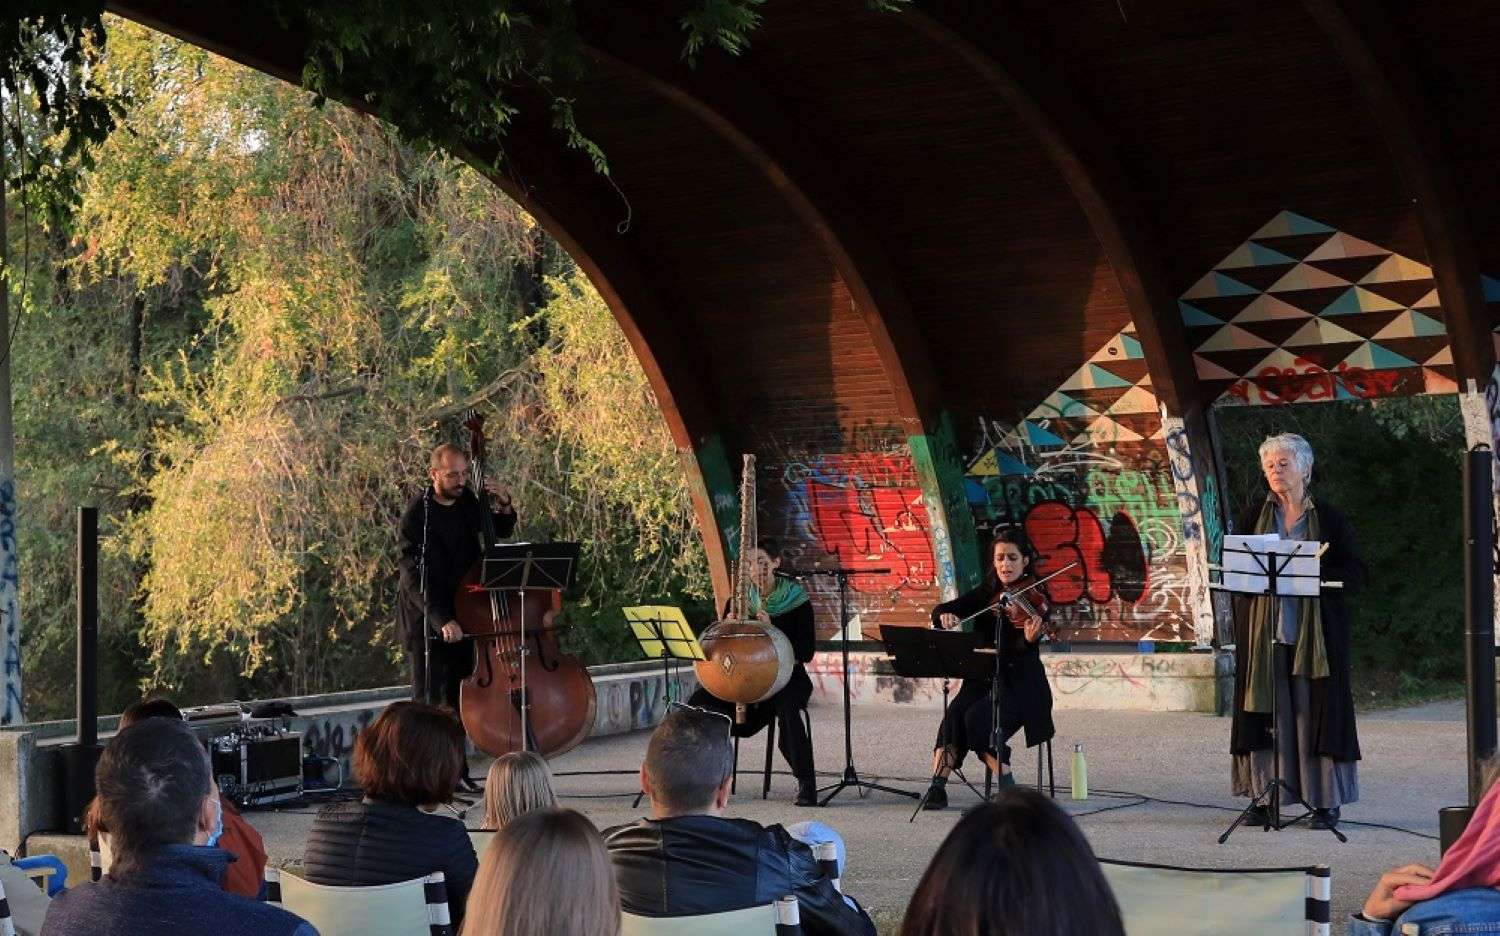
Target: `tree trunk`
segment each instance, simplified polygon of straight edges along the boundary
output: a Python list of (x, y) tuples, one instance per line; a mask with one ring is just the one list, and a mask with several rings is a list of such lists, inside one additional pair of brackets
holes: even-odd
[(0, 408), (0, 626), (3, 630), (4, 698), (0, 708), (0, 725), (23, 723), (20, 640), (21, 630), (18, 597), (18, 575), (19, 571), (14, 474), (14, 432), (12, 416), (11, 373), (12, 331), (9, 312), (9, 268), (7, 264), (7, 248), (5, 184), (6, 174), (4, 147), (0, 142), (0, 344)]

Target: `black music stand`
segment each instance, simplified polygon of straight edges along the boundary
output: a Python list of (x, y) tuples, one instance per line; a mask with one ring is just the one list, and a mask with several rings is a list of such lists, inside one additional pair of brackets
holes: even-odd
[[(942, 678), (943, 716), (940, 725), (939, 747), (946, 752), (949, 702), (949, 679), (991, 678), (991, 664), (986, 655), (975, 652), (975, 636), (972, 632), (946, 631), (922, 627), (881, 625), (881, 638), (892, 661), (892, 667), (899, 676), (914, 678)], [(923, 793), (909, 821), (913, 821), (927, 803), (933, 785), (929, 784), (928, 790)], [(973, 786), (957, 765), (950, 765), (950, 769), (973, 791)]]
[(496, 602), (495, 592), (515, 591), (520, 593), (519, 647), (520, 689), (516, 702), (521, 716), (522, 750), (533, 750), (534, 744), (529, 725), (529, 700), (527, 696), (525, 594), (528, 589), (565, 590), (572, 585), (578, 564), (580, 545), (572, 542), (487, 544), (484, 552), (479, 586), (490, 593), (492, 605)]
[[(1290, 552), (1256, 549), (1242, 537), (1227, 537), (1223, 551), (1225, 555), (1249, 556), (1255, 570), (1238, 582), (1210, 584), (1212, 589), (1266, 597), (1273, 601), (1288, 596), (1317, 601), (1322, 588), (1343, 586), (1337, 582), (1321, 582), (1319, 573), (1303, 574), (1289, 572), (1293, 559), (1307, 559), (1311, 553), (1294, 549)], [(1265, 831), (1279, 831), (1314, 815), (1315, 809), (1293, 790), (1280, 773), (1281, 755), (1279, 721), (1279, 688), (1286, 675), (1282, 670), (1280, 653), (1272, 636), (1273, 689), (1271, 702), (1270, 725), (1273, 781), (1253, 798), (1217, 840), (1222, 845), (1241, 824), (1247, 823), (1252, 811), (1263, 802), (1269, 818), (1262, 826)], [(1311, 595), (1282, 592), (1279, 587), (1281, 579), (1311, 581), (1318, 589)], [(1305, 809), (1304, 814), (1283, 823), (1280, 812), (1283, 790), (1286, 798)], [(1347, 837), (1335, 826), (1329, 830), (1342, 843), (1347, 843)], [(1314, 558), (1321, 555), (1321, 548)]]
[(783, 574), (799, 577), (822, 575), (836, 577), (839, 586), (840, 632), (843, 685), (843, 718), (846, 761), (841, 781), (826, 787), (819, 788), (818, 792), (830, 791), (817, 805), (824, 806), (846, 788), (855, 786), (858, 797), (864, 798), (870, 790), (878, 790), (918, 799), (919, 794), (863, 780), (858, 776), (853, 760), (851, 710), (849, 682), (849, 661), (847, 595), (848, 580), (851, 576), (862, 575), (889, 574), (892, 570), (888, 568), (849, 569), (836, 568), (832, 569), (782, 570)]
[[(647, 658), (657, 658), (662, 660), (666, 705), (673, 703), (673, 664), (683, 660), (696, 661), (707, 659), (681, 609), (671, 606), (636, 606), (621, 608), (632, 633)], [(643, 790), (635, 798), (631, 809), (637, 808), (645, 794)]]

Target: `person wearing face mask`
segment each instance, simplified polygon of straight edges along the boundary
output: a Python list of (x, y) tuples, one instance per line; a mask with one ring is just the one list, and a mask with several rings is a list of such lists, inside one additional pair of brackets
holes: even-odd
[[(813, 607), (806, 591), (792, 579), (775, 574), (782, 563), (775, 541), (761, 538), (760, 547), (752, 551), (754, 580), (750, 592), (750, 613), (756, 618), (781, 630), (790, 641), (796, 661), (788, 683), (768, 699), (748, 706), (745, 723), (736, 727), (739, 737), (753, 736), (775, 720), (779, 734), (777, 738), (779, 750), (791, 768), (798, 785), (795, 806), (814, 806), (818, 804), (812, 743), (802, 718), (811, 696), (813, 686), (804, 666), (814, 656), (816, 636)], [(735, 704), (719, 699), (701, 687), (690, 697), (689, 704), (725, 714), (733, 719)], [(733, 614), (732, 608), (726, 607), (726, 618)]]
[(946, 783), (951, 771), (961, 766), (968, 752), (973, 750), (995, 774), (1001, 787), (1014, 785), (1007, 740), (1023, 727), (1028, 748), (1053, 738), (1052, 697), (1038, 649), (1045, 630), (1046, 606), (1039, 589), (1027, 596), (1041, 610), (1036, 614), (991, 611), (979, 613), (997, 601), (1001, 593), (1024, 585), (1032, 573), (1033, 551), (1025, 533), (1017, 527), (997, 531), (992, 547), (992, 564), (984, 584), (951, 601), (939, 604), (932, 610), (932, 625), (940, 629), (954, 628), (963, 619), (977, 614), (972, 623), (978, 648), (995, 648), (998, 618), (999, 640), (1003, 643), (999, 743), (997, 752), (990, 677), (964, 679), (940, 726), (933, 757), (933, 779), (924, 808), (935, 810), (947, 807)]
[(96, 771), (95, 813), (99, 832), (110, 847), (111, 867), (100, 881), (83, 883), (62, 893), (49, 905), (41, 936), (153, 936), (164, 933), (191, 936), (318, 936), (314, 927), (288, 911), (224, 890), (219, 883), (233, 856), (212, 844), (222, 834), (224, 811), (213, 782), (208, 752), (185, 723), (165, 718), (147, 718), (120, 731), (102, 753)]
[[(1327, 544), (1321, 563), (1322, 579), (1341, 582), (1342, 588), (1325, 588), (1318, 598), (1235, 597), (1235, 687), (1231, 736), (1233, 794), (1250, 798), (1264, 791), (1274, 777), (1274, 756), (1280, 759), (1280, 777), (1314, 809), (1314, 828), (1334, 828), (1342, 806), (1359, 799), (1357, 764), (1361, 756), (1356, 732), (1351, 679), (1351, 615), (1344, 598), (1365, 582), (1368, 572), (1357, 551), (1352, 525), (1327, 502), (1308, 495), (1314, 453), (1305, 439), (1293, 433), (1267, 437), (1258, 449), (1268, 497), (1239, 520), (1238, 531)], [(1265, 807), (1258, 807), (1249, 824), (1264, 824), (1271, 818)], [(1274, 752), (1270, 721), (1273, 709), (1277, 715)]]

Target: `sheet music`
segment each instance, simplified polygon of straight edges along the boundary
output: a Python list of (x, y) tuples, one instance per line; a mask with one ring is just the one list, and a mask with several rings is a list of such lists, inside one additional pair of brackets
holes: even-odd
[(1274, 561), (1277, 569), (1277, 591), (1281, 596), (1317, 597), (1320, 593), (1320, 571), (1319, 542), (1304, 540), (1287, 540), (1272, 534), (1230, 534), (1225, 536), (1221, 565), (1223, 569), (1222, 586), (1227, 590), (1263, 595), (1269, 588), (1269, 579), (1263, 566)]

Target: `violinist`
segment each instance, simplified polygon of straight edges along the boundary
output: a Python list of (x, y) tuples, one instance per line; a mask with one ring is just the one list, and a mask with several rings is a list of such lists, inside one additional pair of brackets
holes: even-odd
[[(742, 737), (753, 736), (775, 719), (779, 730), (778, 747), (798, 782), (797, 806), (817, 806), (817, 795), (812, 744), (802, 717), (812, 693), (812, 683), (803, 665), (813, 657), (816, 637), (813, 610), (808, 593), (792, 579), (775, 575), (781, 563), (775, 542), (761, 538), (761, 548), (753, 549), (753, 579), (750, 591), (750, 611), (752, 616), (783, 631), (792, 645), (796, 662), (788, 684), (768, 699), (748, 706), (745, 723), (733, 729)], [(721, 713), (733, 719), (735, 704), (719, 699), (701, 687), (689, 698), (689, 704)], [(733, 614), (732, 607), (725, 614)]]
[[(1027, 747), (1048, 741), (1054, 734), (1051, 693), (1038, 650), (1048, 613), (1044, 588), (1036, 588), (1009, 602), (1004, 609), (982, 613), (971, 622), (978, 647), (995, 648), (997, 621), (1002, 645), (999, 751), (995, 750), (990, 678), (965, 678), (941, 725), (934, 753), (933, 778), (925, 809), (941, 809), (947, 806), (946, 783), (951, 771), (961, 766), (969, 750), (977, 753), (995, 774), (1001, 787), (1015, 784), (1009, 764), (1010, 747), (1004, 742), (1024, 726)], [(1017, 527), (997, 531), (992, 548), (992, 565), (983, 584), (956, 599), (936, 606), (932, 612), (933, 627), (947, 629), (999, 601), (1003, 595), (1021, 590), (1035, 579), (1032, 572), (1034, 554), (1024, 532)]]
[[(412, 699), (448, 706), (458, 712), (460, 685), (473, 669), (473, 650), (456, 622), (455, 597), (460, 579), (481, 554), (482, 509), (478, 498), (468, 485), (469, 459), (460, 447), (445, 442), (431, 450), (428, 474), (431, 483), (409, 502), (400, 522), (398, 536), (400, 579), (398, 590), (398, 634), (412, 661)], [(498, 536), (510, 536), (518, 518), (508, 488), (491, 479), (482, 480)], [(465, 788), (471, 787), (465, 767)]]

